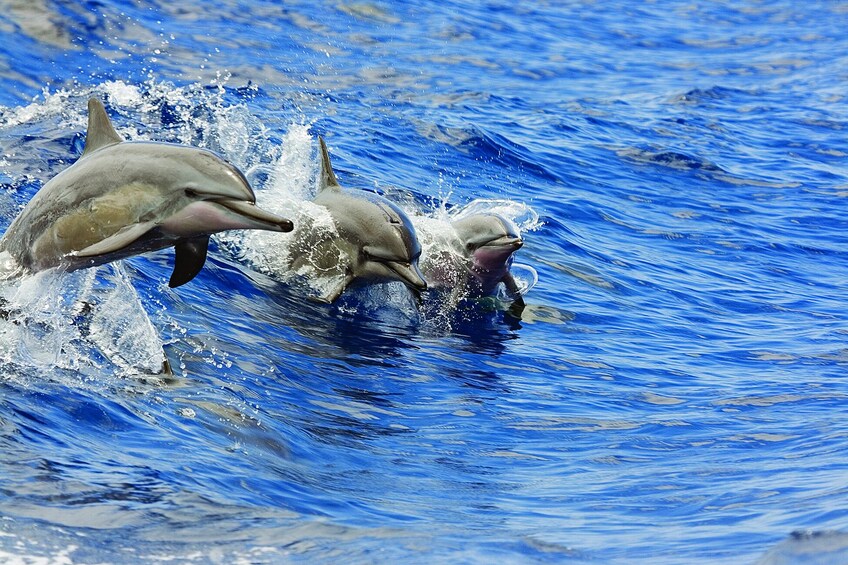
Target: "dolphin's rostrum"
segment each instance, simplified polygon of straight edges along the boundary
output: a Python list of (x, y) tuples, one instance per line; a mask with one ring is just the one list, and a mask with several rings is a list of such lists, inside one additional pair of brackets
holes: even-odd
[(92, 97), (88, 102), (89, 118), (84, 152), (78, 161), (45, 184), (25, 207), (0, 240), (0, 259), (7, 277), (56, 267), (71, 270), (99, 265), (142, 253), (175, 246), (175, 264), (169, 283), (171, 287), (181, 286), (196, 276), (204, 264), (210, 234), (232, 229), (258, 229), (282, 232), (293, 230), (292, 222), (258, 208), (254, 193), (241, 171), (212, 152), (197, 148), (164, 143), (123, 141), (114, 129), (101, 102)]

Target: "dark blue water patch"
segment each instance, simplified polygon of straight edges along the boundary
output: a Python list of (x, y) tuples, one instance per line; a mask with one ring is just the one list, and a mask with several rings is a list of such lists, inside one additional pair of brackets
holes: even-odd
[(545, 181), (554, 182), (560, 181), (554, 174), (537, 164), (529, 153), (527, 149), (511, 141), (501, 134), (491, 134), (478, 130), (472, 130), (471, 136), (461, 143), (460, 147), (470, 148), (473, 157), (487, 161), (493, 161), (508, 168), (521, 172), (525, 171)]
[(48, 442), (58, 444), (57, 447), (66, 447), (67, 444), (62, 443), (61, 439), (53, 437), (49, 427), (50, 415), (40, 407), (52, 400), (46, 395), (37, 394), (20, 399), (27, 407), (16, 407), (10, 421), (14, 422), (16, 430), (23, 439), (39, 443)]
[[(487, 131), (478, 123), (452, 124), (420, 123), (417, 128), (421, 134), (436, 142), (444, 143), (457, 148), (477, 161), (496, 165), (498, 170), (506, 171), (515, 176), (529, 176), (533, 182), (539, 179), (550, 182), (558, 182), (558, 177), (541, 162), (546, 156), (537, 156), (529, 149), (495, 131)], [(440, 155), (439, 162), (445, 162), (445, 157)], [(446, 152), (443, 148), (440, 154)]]
[(167, 127), (171, 125), (181, 125), (185, 123), (185, 121), (178, 110), (173, 104), (169, 104), (164, 100), (159, 106), (159, 118), (163, 126)]

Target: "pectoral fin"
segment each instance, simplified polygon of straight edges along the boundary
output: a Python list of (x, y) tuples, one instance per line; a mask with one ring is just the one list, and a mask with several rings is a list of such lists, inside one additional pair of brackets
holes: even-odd
[(316, 301), (329, 304), (337, 300), (347, 287), (353, 281), (353, 276), (348, 273), (344, 278), (339, 279), (338, 283), (325, 290), (325, 292), (321, 295), (311, 297)]
[(168, 284), (170, 288), (175, 288), (184, 284), (192, 280), (200, 271), (204, 265), (206, 260), (209, 240), (208, 235), (191, 239), (183, 240), (175, 245), (175, 257), (174, 268)]
[(513, 300), (513, 306), (523, 309), (525, 305), (525, 303), (517, 283), (511, 273), (508, 272), (502, 280), (508, 292)]
[(155, 222), (150, 221), (146, 222), (137, 223), (126, 226), (110, 236), (79, 251), (72, 252), (73, 255), (81, 257), (89, 257), (108, 254), (120, 250), (134, 242), (156, 226)]

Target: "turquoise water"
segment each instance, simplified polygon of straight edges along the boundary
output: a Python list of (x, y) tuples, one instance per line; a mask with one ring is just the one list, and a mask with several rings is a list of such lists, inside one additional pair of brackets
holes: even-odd
[[(457, 304), (431, 293), (420, 310), (397, 284), (354, 290), (330, 307), (306, 301), (304, 283), (280, 267), (288, 250), (286, 236), (230, 233), (215, 238), (206, 267), (189, 285), (168, 290), (172, 254), (165, 251), (73, 274), (45, 273), (0, 289), (17, 313), (0, 325), (0, 557), (9, 562), (105, 563), (452, 562), (751, 563), (795, 529), (848, 529), (846, 339), (848, 131), (848, 10), (836, 2), (655, 3), (340, 2), (35, 3), (10, 4), (0, 17), (0, 211), (4, 228), (43, 183), (73, 162), (82, 151), (88, 96), (101, 97), (123, 137), (194, 144), (217, 151), (246, 172), (263, 207), (296, 216), (309, 212), (317, 166), (316, 139), (325, 136), (341, 183), (382, 193), (409, 212), (428, 253), (452, 216), (467, 206), (500, 211), (520, 224), (526, 244), (516, 255), (516, 275), (531, 287), (520, 319), (495, 300)], [(152, 378), (164, 350), (176, 375)]]

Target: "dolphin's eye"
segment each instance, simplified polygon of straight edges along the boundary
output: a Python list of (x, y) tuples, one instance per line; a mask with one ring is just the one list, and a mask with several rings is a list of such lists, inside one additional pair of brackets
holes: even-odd
[(197, 190), (193, 188), (185, 188), (184, 191), (185, 195), (190, 198), (196, 198), (199, 194)]

